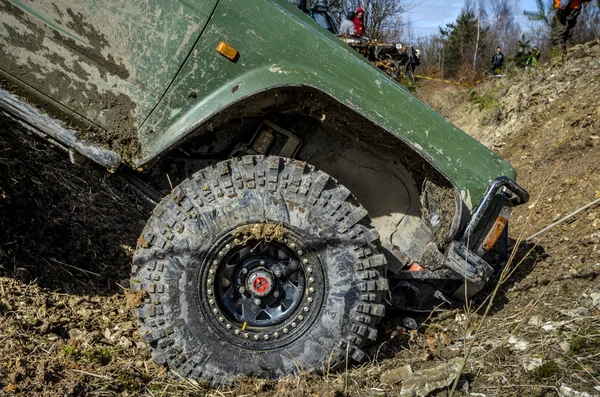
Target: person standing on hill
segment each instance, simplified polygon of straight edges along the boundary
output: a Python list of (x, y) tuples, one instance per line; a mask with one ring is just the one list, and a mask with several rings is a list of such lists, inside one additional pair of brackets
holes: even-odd
[(355, 30), (354, 23), (355, 13), (351, 11), (347, 13), (346, 18), (340, 25), (339, 34), (342, 35), (352, 36), (355, 35)]
[(363, 36), (365, 32), (364, 17), (364, 12), (363, 8), (359, 7), (355, 10), (354, 25), (355, 35), (358, 36)]
[(537, 47), (533, 47), (529, 52), (529, 53), (525, 61), (525, 70), (534, 70), (536, 67), (539, 61), (539, 59), (541, 55)]
[(554, 7), (556, 10), (555, 14), (551, 22), (551, 40), (554, 52), (557, 52), (564, 55), (566, 52), (566, 45), (572, 45), (572, 38), (573, 30), (576, 24), (579, 15), (581, 11), (581, 3), (587, 0), (554, 0)]
[(504, 60), (504, 56), (502, 52), (500, 47), (497, 47), (496, 52), (493, 56), (492, 59), (492, 71), (494, 75), (501, 75), (502, 73), (503, 66)]

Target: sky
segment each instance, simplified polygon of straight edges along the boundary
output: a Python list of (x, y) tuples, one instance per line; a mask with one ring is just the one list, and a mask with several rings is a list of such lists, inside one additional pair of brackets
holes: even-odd
[[(457, 0), (452, 1), (448, 0), (420, 0), (421, 2), (415, 6), (408, 14), (409, 19), (413, 21), (413, 28), (415, 36), (427, 35), (439, 32), (438, 26), (444, 26), (448, 23), (455, 21), (463, 6), (463, 1)], [(530, 10), (536, 10), (535, 0), (520, 0), (517, 7), (520, 7), (519, 14), (522, 14), (523, 9)]]

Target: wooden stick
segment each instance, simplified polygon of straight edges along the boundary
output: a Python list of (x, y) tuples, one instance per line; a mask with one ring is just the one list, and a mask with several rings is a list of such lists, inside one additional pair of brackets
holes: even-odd
[(569, 219), (574, 216), (595, 205), (600, 203), (600, 198), (599, 198), (582, 207), (562, 218), (548, 226), (527, 238), (526, 241), (530, 240), (543, 233), (551, 229)]

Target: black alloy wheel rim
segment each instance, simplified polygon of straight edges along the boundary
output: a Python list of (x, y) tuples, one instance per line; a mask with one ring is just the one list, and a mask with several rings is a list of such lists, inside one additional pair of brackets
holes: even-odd
[(278, 241), (257, 240), (253, 238), (242, 241), (234, 236), (237, 229), (223, 236), (213, 247), (205, 258), (202, 268), (200, 291), (201, 305), (209, 324), (221, 337), (238, 346), (256, 350), (282, 347), (292, 342), (307, 331), (319, 315), (325, 293), (326, 286), (323, 268), (318, 256), (310, 247), (306, 240), (287, 227), (283, 238)]

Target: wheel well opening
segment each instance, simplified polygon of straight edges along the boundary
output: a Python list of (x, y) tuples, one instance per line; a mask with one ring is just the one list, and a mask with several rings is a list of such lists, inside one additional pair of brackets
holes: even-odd
[(347, 187), (367, 210), (381, 238), (382, 245), (392, 257), (398, 258), (398, 266), (405, 265), (409, 258), (419, 257), (428, 242), (433, 241), (440, 247), (450, 240), (459, 228), (460, 218), (460, 202), (452, 184), (422, 157), (399, 138), (324, 93), (310, 87), (282, 87), (247, 98), (214, 116), (209, 122), (205, 123), (176, 148), (168, 153), (146, 173), (158, 182), (159, 188), (166, 192), (198, 170), (239, 154), (256, 154), (243, 151), (251, 148), (259, 126), (267, 120), (297, 136), (302, 142), (295, 157), (327, 173)]

